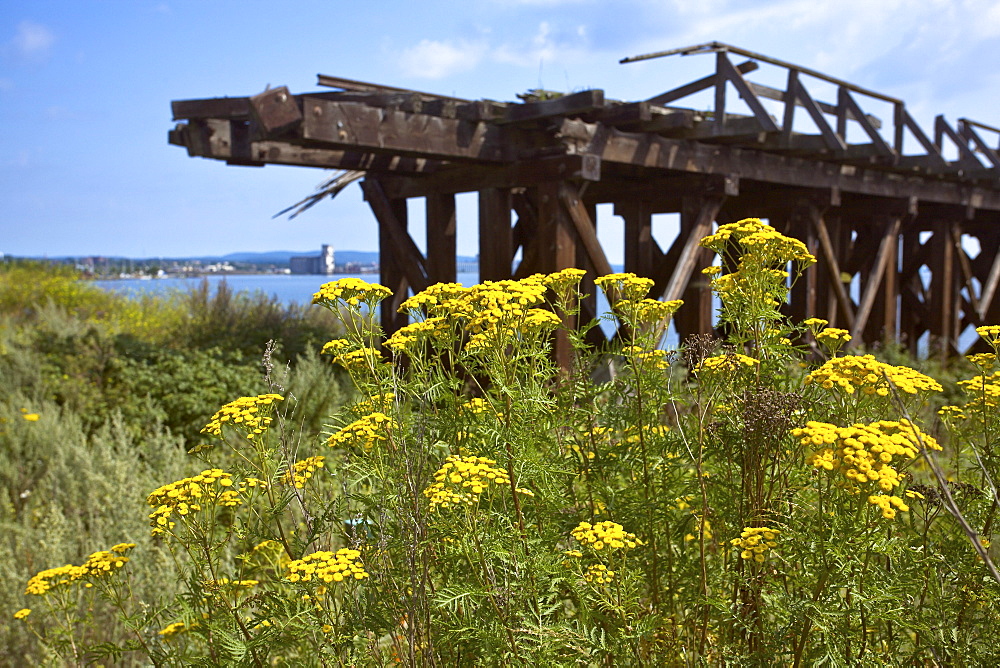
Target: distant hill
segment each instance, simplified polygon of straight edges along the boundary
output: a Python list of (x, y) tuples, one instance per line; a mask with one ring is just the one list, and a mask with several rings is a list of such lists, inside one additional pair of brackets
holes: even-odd
[[(208, 264), (222, 262), (288, 266), (292, 256), (308, 256), (319, 255), (319, 248), (313, 250), (299, 251), (236, 252), (223, 255), (176, 257), (163, 256), (142, 258), (132, 258), (117, 256), (103, 256), (104, 260), (115, 262), (172, 262), (197, 261)], [(378, 263), (380, 253), (373, 251), (335, 250), (335, 258), (338, 265), (353, 263), (364, 265)], [(33, 258), (53, 261), (70, 262), (80, 259), (84, 256), (58, 256), (60, 257)], [(477, 263), (479, 259), (475, 256), (457, 256), (457, 263)]]
[[(292, 251), (246, 252), (231, 253), (221, 257), (209, 258), (191, 258), (206, 261), (216, 261), (223, 260), (231, 262), (243, 262), (257, 264), (270, 264), (287, 265), (291, 256), (310, 256), (319, 254), (319, 249), (298, 252)], [(378, 263), (380, 253), (372, 251), (335, 250), (335, 260), (338, 265), (350, 263), (365, 264)], [(477, 263), (477, 258), (472, 256), (457, 256), (458, 263)]]

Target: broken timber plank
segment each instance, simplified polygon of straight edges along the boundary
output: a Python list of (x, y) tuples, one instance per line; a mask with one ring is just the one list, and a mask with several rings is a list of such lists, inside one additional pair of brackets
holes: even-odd
[(302, 139), (335, 147), (347, 147), (379, 153), (395, 153), (437, 159), (461, 159), (485, 162), (500, 162), (505, 160), (504, 146), (512, 143), (501, 128), (490, 124), (375, 108), (359, 103), (339, 103), (321, 99), (304, 97), (304, 118), (302, 125)]
[(584, 114), (604, 107), (604, 91), (599, 89), (593, 89), (552, 99), (520, 104), (513, 104), (507, 107), (504, 117), (497, 120), (498, 124), (520, 123), (550, 118), (556, 116), (570, 116)]

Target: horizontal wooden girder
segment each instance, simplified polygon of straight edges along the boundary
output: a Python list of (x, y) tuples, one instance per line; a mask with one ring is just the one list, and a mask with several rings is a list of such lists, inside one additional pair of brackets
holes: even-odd
[(781, 155), (732, 146), (674, 139), (646, 133), (630, 133), (596, 124), (569, 119), (563, 121), (559, 134), (569, 153), (598, 155), (606, 163), (634, 165), (648, 169), (723, 175), (737, 174), (741, 179), (818, 189), (838, 188), (841, 192), (892, 198), (907, 198), (914, 196), (923, 201), (965, 206), (1000, 211), (1000, 191), (970, 186), (962, 183), (934, 180), (848, 165)]

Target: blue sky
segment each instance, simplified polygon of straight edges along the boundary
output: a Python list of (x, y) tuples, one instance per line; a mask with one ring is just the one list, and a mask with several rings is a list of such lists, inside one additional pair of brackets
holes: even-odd
[[(908, 109), (927, 130), (938, 112), (953, 122), (962, 116), (1000, 127), (1000, 0), (793, 0), (773, 2), (726, 0), (595, 1), (587, 0), (484, 0), (362, 3), (152, 0), (6, 0), (0, 8), (0, 251), (19, 256), (102, 255), (181, 256), (278, 249), (309, 251), (326, 242), (342, 249), (374, 250), (378, 245), (375, 224), (356, 187), (291, 221), (270, 216), (306, 195), (329, 174), (315, 169), (287, 167), (243, 168), (191, 157), (167, 143), (171, 99), (251, 95), (280, 84), (297, 93), (315, 90), (317, 72), (468, 98), (515, 99), (515, 94), (538, 86), (567, 92), (602, 87), (610, 98), (640, 100), (710, 73), (711, 57), (675, 57), (619, 66), (621, 57), (717, 40), (803, 65), (907, 101)], [(459, 253), (476, 254), (474, 199), (460, 199)], [(611, 261), (621, 261), (616, 222), (602, 211), (601, 224)]]

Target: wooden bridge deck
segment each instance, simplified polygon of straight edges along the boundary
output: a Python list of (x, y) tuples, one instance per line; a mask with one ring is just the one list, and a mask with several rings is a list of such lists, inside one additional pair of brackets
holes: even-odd
[[(624, 221), (625, 270), (656, 279), (655, 296), (688, 302), (675, 321), (680, 336), (712, 330), (711, 294), (699, 270), (713, 258), (696, 244), (716, 224), (756, 216), (806, 243), (820, 261), (794, 288), (788, 308), (793, 317), (821, 316), (852, 332), (856, 342), (898, 338), (914, 349), (924, 336), (942, 353), (955, 353), (963, 330), (982, 324), (1000, 323), (997, 289), (1000, 278), (1000, 130), (965, 118), (952, 125), (939, 115), (929, 135), (913, 120), (902, 101), (781, 61), (716, 42), (629, 59), (704, 53), (715, 54), (715, 74), (639, 101), (608, 101), (600, 89), (516, 103), (461, 99), (320, 75), (319, 83), (330, 91), (293, 95), (283, 86), (249, 97), (174, 101), (170, 143), (186, 147), (189, 154), (239, 165), (285, 164), (349, 170), (315, 198), (335, 194), (349, 181), (363, 176), (362, 187), (380, 228), (381, 279), (398, 297), (383, 305), (382, 320), (389, 331), (405, 323), (395, 309), (408, 291), (455, 278), (455, 193), (479, 193), (480, 280), (508, 278), (576, 266), (588, 269), (588, 280), (611, 269), (596, 233), (596, 205), (609, 202)], [(421, 253), (406, 229), (408, 198), (425, 199), (428, 254)], [(680, 213), (680, 232), (664, 250), (651, 235), (653, 214)], [(763, 65), (785, 72), (784, 90), (753, 82), (749, 77)], [(715, 94), (710, 111), (674, 106), (683, 99), (702, 92)], [(806, 88), (817, 84), (836, 89), (835, 102), (817, 101)], [(796, 132), (796, 114), (806, 116), (815, 133)], [(893, 110), (885, 122), (864, 109), (872, 105)], [(732, 91), (743, 101), (740, 114), (733, 113)], [(848, 132), (864, 137), (862, 143), (848, 143)], [(593, 315), (593, 300), (583, 306)]]

